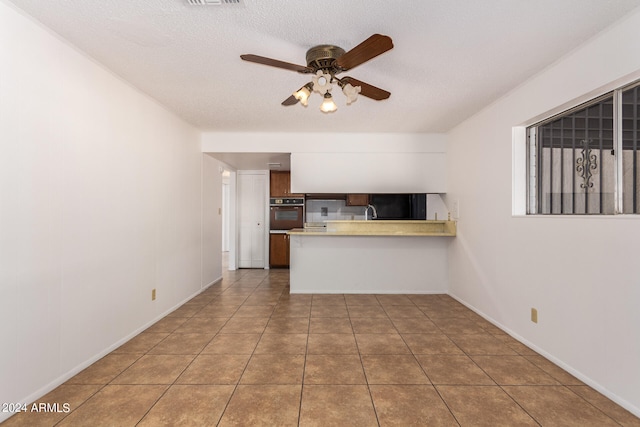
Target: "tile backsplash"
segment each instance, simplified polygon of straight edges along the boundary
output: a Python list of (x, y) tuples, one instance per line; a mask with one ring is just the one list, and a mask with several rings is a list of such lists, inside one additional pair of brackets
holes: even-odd
[(320, 222), (328, 220), (364, 220), (364, 206), (346, 206), (346, 200), (307, 200), (306, 205), (305, 222)]

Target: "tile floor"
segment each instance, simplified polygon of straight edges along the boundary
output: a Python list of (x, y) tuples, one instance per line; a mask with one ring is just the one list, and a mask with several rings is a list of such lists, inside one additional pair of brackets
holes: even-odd
[(290, 295), (288, 291), (288, 270), (242, 270), (226, 272), (222, 280), (38, 401), (48, 403), (70, 403), (70, 413), (21, 413), (7, 420), (5, 426), (217, 426), (387, 426), (471, 426), (640, 426), (640, 420), (446, 295)]

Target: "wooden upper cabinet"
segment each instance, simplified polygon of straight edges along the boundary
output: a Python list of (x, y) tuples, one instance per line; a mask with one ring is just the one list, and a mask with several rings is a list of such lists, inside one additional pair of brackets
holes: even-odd
[(270, 195), (273, 197), (288, 197), (290, 194), (290, 172), (286, 171), (270, 171)]
[(270, 197), (304, 197), (300, 194), (291, 194), (290, 185), (290, 171), (270, 171)]
[(367, 194), (347, 194), (346, 199), (346, 205), (349, 206), (367, 206), (369, 203), (369, 195)]

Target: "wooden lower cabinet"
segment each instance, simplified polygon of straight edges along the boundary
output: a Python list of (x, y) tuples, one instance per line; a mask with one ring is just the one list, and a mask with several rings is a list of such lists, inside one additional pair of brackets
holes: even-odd
[(285, 234), (270, 234), (270, 249), (269, 256), (270, 261), (269, 263), (271, 267), (289, 268), (289, 260), (290, 244), (289, 235)]

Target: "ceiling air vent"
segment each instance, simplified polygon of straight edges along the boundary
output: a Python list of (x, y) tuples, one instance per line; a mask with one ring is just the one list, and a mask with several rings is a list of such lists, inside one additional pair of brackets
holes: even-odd
[(232, 5), (239, 5), (241, 4), (241, 0), (186, 0), (189, 5), (205, 6), (209, 6)]

